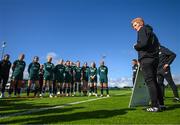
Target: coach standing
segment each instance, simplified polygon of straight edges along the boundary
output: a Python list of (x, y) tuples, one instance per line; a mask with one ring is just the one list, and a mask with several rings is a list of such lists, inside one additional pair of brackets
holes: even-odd
[(8, 81), (10, 69), (11, 67), (11, 62), (9, 60), (10, 56), (8, 54), (4, 55), (3, 61), (2, 59), (0, 62), (0, 86), (1, 84), (1, 79), (3, 81), (2, 86), (1, 93), (2, 91), (0, 98), (4, 98), (5, 87)]
[(180, 101), (178, 91), (178, 89), (174, 82), (171, 74), (170, 65), (174, 60), (176, 58), (176, 54), (167, 48), (163, 46), (160, 46), (159, 57), (159, 62), (157, 75), (158, 79), (158, 83), (161, 87), (163, 94), (164, 97), (164, 79), (166, 79), (171, 88), (172, 88), (174, 96), (174, 101)]
[(163, 99), (160, 87), (157, 82), (157, 70), (159, 59), (158, 55), (159, 53), (159, 43), (158, 39), (154, 33), (152, 27), (144, 24), (144, 20), (141, 18), (134, 18), (131, 23), (133, 28), (133, 29), (137, 31), (137, 41), (136, 45), (134, 45), (135, 50), (138, 52), (138, 59), (142, 68), (142, 70), (144, 78), (149, 90), (149, 94), (151, 99), (151, 107), (146, 109), (149, 112), (156, 112), (160, 110), (160, 105), (164, 105)]

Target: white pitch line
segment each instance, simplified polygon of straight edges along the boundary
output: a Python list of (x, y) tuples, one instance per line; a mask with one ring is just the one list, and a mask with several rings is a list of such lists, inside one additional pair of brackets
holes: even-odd
[[(94, 101), (102, 99), (108, 98), (110, 97), (99, 97), (101, 98), (87, 99), (89, 100), (80, 101), (69, 103), (63, 105), (51, 107), (42, 108), (38, 109), (32, 109), (28, 111), (17, 113), (12, 114), (4, 116), (1, 117), (0, 115), (0, 119), (11, 118), (9, 117), (24, 115), (34, 113), (43, 111), (48, 110), (61, 108), (65, 108), (63, 107), (74, 105), (83, 103), (88, 102)], [(115, 94), (118, 95), (124, 95), (129, 93), (123, 93), (121, 94)]]

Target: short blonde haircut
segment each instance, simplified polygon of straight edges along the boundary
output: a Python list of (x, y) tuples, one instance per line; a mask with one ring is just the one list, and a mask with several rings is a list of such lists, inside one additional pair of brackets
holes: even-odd
[(134, 19), (131, 21), (132, 26), (134, 22), (135, 24), (135, 22), (141, 25), (142, 27), (144, 24), (144, 20), (140, 17), (138, 17)]

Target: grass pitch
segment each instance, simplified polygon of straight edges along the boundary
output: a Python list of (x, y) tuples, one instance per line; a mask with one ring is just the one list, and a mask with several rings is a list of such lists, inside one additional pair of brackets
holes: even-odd
[(131, 90), (110, 90), (110, 98), (90, 97), (74, 97), (44, 98), (10, 98), (0, 99), (0, 124), (180, 124), (180, 102), (172, 102), (173, 97), (172, 91), (166, 90), (166, 96), (165, 103), (168, 107), (166, 111), (154, 113), (146, 112), (143, 107), (132, 108), (128, 108), (129, 100), (130, 100)]

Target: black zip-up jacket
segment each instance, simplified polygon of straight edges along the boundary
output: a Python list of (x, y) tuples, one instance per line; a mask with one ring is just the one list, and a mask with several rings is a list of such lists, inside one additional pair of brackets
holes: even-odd
[(176, 58), (176, 54), (167, 48), (163, 46), (160, 46), (159, 53), (159, 59), (158, 70), (162, 70), (164, 65), (166, 64), (170, 65), (174, 60)]
[(0, 77), (7, 78), (8, 79), (11, 66), (11, 62), (9, 61), (1, 60), (0, 63)]
[(134, 47), (136, 50), (137, 52), (138, 50), (138, 59), (139, 61), (144, 58), (158, 58), (159, 48), (159, 43), (158, 39), (154, 33), (152, 27), (148, 25), (144, 25), (138, 32), (137, 43)]

